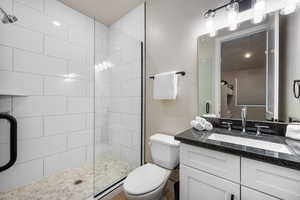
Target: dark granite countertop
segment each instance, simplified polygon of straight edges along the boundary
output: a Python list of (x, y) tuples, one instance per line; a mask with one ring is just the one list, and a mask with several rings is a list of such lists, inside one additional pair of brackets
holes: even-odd
[[(285, 137), (268, 135), (263, 134), (259, 136), (255, 136), (255, 133), (247, 133), (247, 135), (242, 135), (240, 131), (234, 131), (229, 132), (225, 129), (216, 128), (212, 131), (198, 131), (194, 129), (190, 129), (182, 133), (178, 134), (175, 138), (183, 143), (210, 149), (223, 152), (241, 156), (247, 158), (253, 159), (289, 168), (293, 169), (300, 170), (300, 141), (289, 139)], [(251, 139), (255, 139), (259, 140), (287, 145), (288, 149), (294, 154), (288, 154), (275, 152), (252, 147), (224, 142), (212, 140), (208, 138), (214, 133), (227, 135), (232, 136), (236, 136)]]

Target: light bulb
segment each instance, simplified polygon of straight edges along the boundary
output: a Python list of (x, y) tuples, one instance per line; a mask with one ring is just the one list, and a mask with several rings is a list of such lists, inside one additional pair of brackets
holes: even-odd
[(206, 26), (209, 33), (210, 37), (214, 37), (218, 34), (217, 33), (214, 22), (214, 15), (210, 15), (207, 20), (206, 22)]
[(245, 53), (244, 58), (248, 59), (252, 57), (252, 54), (250, 52), (246, 52), (248, 53)]
[(228, 14), (228, 18), (229, 30), (232, 31), (236, 30), (238, 27), (239, 26), (238, 21), (239, 7), (239, 3), (235, 2), (235, 3), (229, 5), (227, 8), (229, 12)]
[(297, 3), (299, 3), (299, 0), (285, 0), (284, 2), (284, 6), (280, 13), (280, 14), (284, 15), (288, 15), (296, 11), (297, 7)]
[(253, 16), (252, 23), (256, 24), (260, 23), (265, 19), (266, 15), (266, 4), (265, 0), (253, 0)]

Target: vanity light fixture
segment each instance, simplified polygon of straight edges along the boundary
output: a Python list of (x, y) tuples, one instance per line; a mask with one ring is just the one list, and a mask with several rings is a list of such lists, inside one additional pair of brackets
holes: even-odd
[(228, 5), (227, 7), (228, 13), (228, 18), (229, 30), (231, 31), (235, 31), (238, 27), (239, 25), (238, 21), (239, 9), (239, 3), (237, 2), (233, 2), (233, 3)]
[(207, 19), (206, 23), (206, 27), (209, 32), (210, 37), (215, 37), (217, 34), (216, 27), (215, 29), (214, 19), (215, 13), (213, 12), (214, 13), (210, 13), (210, 15)]
[[(252, 13), (251, 20), (253, 24), (258, 24), (264, 21), (267, 15), (267, 4), (273, 3), (272, 0), (230, 0), (229, 3), (220, 6), (216, 8), (207, 10), (203, 15), (206, 20), (206, 24), (207, 32), (209, 32), (210, 37), (215, 37), (217, 34), (218, 28), (215, 24), (215, 18), (217, 11), (224, 9), (228, 10), (228, 26), (230, 31), (235, 31), (239, 26), (239, 13), (246, 9), (244, 8), (249, 9), (252, 3)], [(280, 9), (281, 9), (280, 13), (283, 15), (287, 15), (292, 13), (296, 11), (298, 4), (300, 5), (300, 0), (280, 0), (282, 1)], [(250, 55), (249, 59), (252, 56)]]
[(221, 6), (214, 9), (210, 9), (204, 13), (204, 17), (206, 18), (206, 27), (208, 31), (210, 36), (213, 37), (217, 35), (217, 31), (216, 27), (214, 23), (214, 18), (216, 14), (217, 11), (225, 8), (229, 11), (228, 16), (229, 29), (232, 31), (236, 30), (237, 29), (239, 24), (238, 23), (239, 4), (240, 3), (244, 1), (245, 0), (231, 0), (230, 2), (226, 4)]
[(260, 23), (265, 19), (266, 15), (266, 1), (264, 0), (252, 0), (253, 4), (253, 16), (252, 23), (254, 24), (258, 24)]
[(297, 5), (299, 2), (299, 0), (284, 0), (284, 7), (281, 9), (280, 14), (284, 15), (288, 15), (296, 11), (297, 7)]

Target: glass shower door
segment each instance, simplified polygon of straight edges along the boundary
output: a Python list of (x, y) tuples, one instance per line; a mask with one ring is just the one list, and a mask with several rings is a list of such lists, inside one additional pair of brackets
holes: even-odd
[(27, 1), (1, 0), (0, 6), (7, 14), (15, 16), (18, 20), (14, 23), (0, 23), (0, 112), (11, 113), (18, 121), (17, 162), (12, 166), (8, 168), (13, 162), (8, 162), (13, 158), (15, 142), (14, 138), (10, 136), (10, 125), (6, 119), (0, 119), (0, 200), (65, 200), (69, 199), (76, 200), (84, 200), (93, 195), (93, 179), (94, 175), (93, 154), (93, 143), (94, 129), (90, 124), (94, 112), (92, 107), (94, 99), (93, 89), (94, 77), (91, 72), (94, 68), (94, 23), (93, 19), (67, 6), (58, 0), (36, 1)]
[(95, 22), (95, 160), (95, 195), (103, 192), (122, 181), (132, 170), (141, 165), (142, 147), (141, 149), (142, 131), (142, 81), (143, 65), (142, 60), (143, 50), (142, 45), (144, 38), (144, 5), (141, 5), (109, 27), (105, 26), (98, 22)]

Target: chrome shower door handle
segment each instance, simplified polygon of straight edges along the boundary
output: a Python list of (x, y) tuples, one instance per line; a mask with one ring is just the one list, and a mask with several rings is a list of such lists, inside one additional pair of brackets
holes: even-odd
[(17, 159), (17, 119), (12, 116), (8, 114), (2, 114), (0, 112), (0, 119), (4, 119), (7, 120), (10, 124), (10, 160), (5, 165), (1, 166), (0, 167), (0, 172), (4, 171), (8, 169), (15, 164), (15, 163)]

